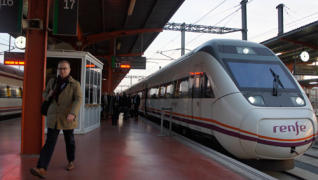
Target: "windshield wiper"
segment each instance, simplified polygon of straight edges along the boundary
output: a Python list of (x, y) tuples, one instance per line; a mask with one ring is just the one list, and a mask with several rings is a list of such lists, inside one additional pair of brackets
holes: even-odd
[(273, 96), (277, 96), (278, 92), (278, 85), (280, 85), (284, 90), (284, 87), (279, 78), (279, 75), (277, 74), (270, 68), (270, 71), (274, 78), (273, 81)]

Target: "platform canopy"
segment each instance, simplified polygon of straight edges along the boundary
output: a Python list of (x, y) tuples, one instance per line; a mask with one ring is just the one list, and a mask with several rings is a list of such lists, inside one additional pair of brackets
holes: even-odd
[[(50, 31), (48, 46), (58, 49), (68, 48), (83, 51), (87, 51), (103, 61), (104, 64), (109, 67), (111, 66), (109, 59), (112, 56), (128, 56), (141, 57), (148, 47), (162, 30), (164, 26), (182, 4), (185, 0), (88, 0), (79, 0), (78, 22), (77, 36), (70, 36), (54, 35)], [(128, 72), (130, 70), (124, 69), (124, 70), (117, 68), (111, 79), (112, 90), (116, 87)], [(51, 1), (50, 16), (50, 20), (49, 27), (53, 28), (53, 12), (54, 10), (53, 1)], [(103, 73), (103, 77), (108, 80), (108, 77), (110, 68), (104, 68)]]
[(289, 32), (284, 33), (273, 38), (267, 40), (261, 43), (269, 48), (277, 54), (282, 61), (286, 64), (291, 64), (295, 62), (301, 62), (300, 55), (302, 51), (308, 51), (310, 58), (308, 62), (313, 62), (317, 61), (318, 55), (318, 21), (314, 22), (309, 24), (298, 28)]
[[(79, 2), (78, 23), (78, 34), (76, 37), (68, 36), (64, 36), (50, 35), (51, 39), (54, 43), (67, 42), (75, 48), (79, 50), (87, 51), (96, 56), (107, 56), (111, 55), (122, 56), (140, 56), (147, 48), (162, 30), (164, 25), (166, 24), (176, 11), (180, 7), (184, 0), (103, 0), (80, 0)], [(53, 23), (53, 16), (50, 16), (50, 24), (51, 26)], [(50, 11), (52, 12), (53, 4)]]

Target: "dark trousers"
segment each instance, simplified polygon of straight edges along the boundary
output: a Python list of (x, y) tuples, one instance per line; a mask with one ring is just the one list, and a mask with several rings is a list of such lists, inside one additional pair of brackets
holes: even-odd
[[(48, 128), (48, 131), (46, 141), (44, 146), (41, 150), (40, 155), (40, 157), (38, 161), (37, 168), (42, 168), (47, 169), (50, 161), (53, 154), (54, 150), (57, 140), (60, 131), (61, 130)], [(66, 148), (67, 158), (69, 162), (74, 161), (75, 157), (75, 140), (73, 132), (73, 128), (72, 130), (63, 130), (64, 138), (66, 146)]]
[(112, 118), (112, 125), (117, 125), (118, 122), (119, 112), (120, 114), (119, 107), (115, 107), (113, 111)]

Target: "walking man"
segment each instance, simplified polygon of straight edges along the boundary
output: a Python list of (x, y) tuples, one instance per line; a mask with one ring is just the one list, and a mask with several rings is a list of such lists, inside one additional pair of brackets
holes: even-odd
[(66, 146), (67, 157), (68, 163), (65, 169), (69, 171), (74, 168), (75, 152), (75, 141), (73, 133), (78, 124), (78, 115), (82, 101), (82, 94), (79, 82), (74, 79), (70, 76), (70, 70), (71, 72), (70, 63), (64, 60), (58, 63), (58, 77), (50, 79), (47, 84), (46, 88), (43, 94), (45, 100), (53, 99), (51, 104), (48, 110), (47, 117), (47, 128), (48, 128), (46, 141), (40, 153), (40, 157), (37, 164), (37, 167), (30, 170), (33, 175), (41, 178), (45, 178), (47, 169), (53, 153), (55, 146), (60, 130), (63, 130), (64, 138)]

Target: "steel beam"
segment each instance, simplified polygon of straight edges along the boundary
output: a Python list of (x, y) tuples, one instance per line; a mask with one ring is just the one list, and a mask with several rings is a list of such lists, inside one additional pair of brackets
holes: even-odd
[(86, 37), (85, 38), (84, 46), (89, 46), (87, 45), (93, 44), (107, 40), (114, 39), (118, 38), (119, 37), (135, 35), (145, 33), (162, 32), (163, 29), (161, 28), (146, 28), (144, 29), (125, 30), (123, 30), (110, 32), (106, 32), (97, 34), (89, 35)]
[(198, 25), (194, 24), (176, 23), (167, 23), (164, 27), (163, 29), (165, 30), (180, 31), (185, 30), (183, 31), (190, 32), (206, 33), (219, 34), (223, 34), (235, 32), (240, 31), (242, 31), (242, 29), (236, 28), (220, 27), (214, 26)]
[(45, 125), (43, 116), (41, 114), (40, 109), (42, 102), (42, 93), (44, 89), (45, 81), (46, 56), (47, 44), (47, 39), (48, 35), (47, 28), (49, 13), (49, 6), (48, 1), (28, 0), (28, 19), (39, 19), (43, 21), (44, 26), (44, 30), (26, 30), (26, 46), (25, 55), (26, 63), (24, 71), (23, 99), (22, 104), (23, 111), (22, 112), (22, 123), (21, 127), (22, 131), (21, 136), (21, 154), (39, 154), (42, 146), (44, 143), (44, 131)]

